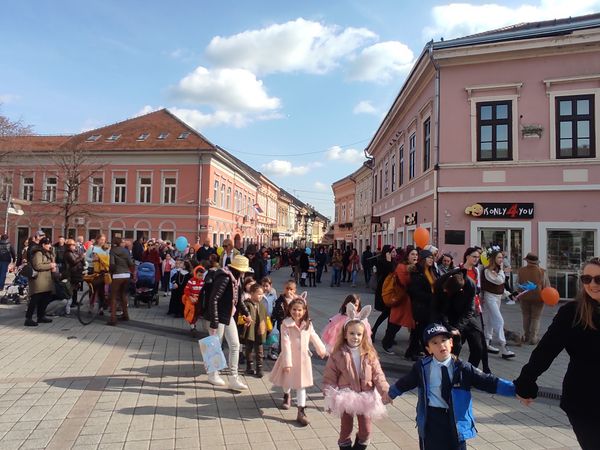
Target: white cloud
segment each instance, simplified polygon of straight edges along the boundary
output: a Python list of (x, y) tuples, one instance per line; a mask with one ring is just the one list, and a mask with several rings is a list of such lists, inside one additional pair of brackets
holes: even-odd
[(316, 181), (314, 184), (314, 188), (318, 191), (322, 192), (326, 192), (330, 190), (330, 186), (323, 183), (319, 181)]
[(176, 87), (172, 88), (172, 92), (176, 97), (189, 103), (207, 105), (219, 110), (235, 113), (273, 111), (281, 107), (281, 100), (275, 97), (269, 97), (261, 81), (250, 71), (243, 69), (233, 69), (229, 68), (212, 70), (199, 66), (194, 71), (183, 78)]
[(6, 104), (14, 102), (20, 98), (20, 96), (15, 94), (0, 94), (0, 104), (4, 103)]
[(423, 36), (425, 40), (445, 38), (450, 39), (460, 37), (515, 24), (575, 16), (596, 12), (600, 7), (600, 0), (579, 0), (575, 2), (570, 0), (541, 0), (537, 2), (526, 3), (513, 7), (505, 6), (495, 3), (476, 5), (468, 3), (453, 3), (433, 7), (431, 12), (433, 23), (423, 29)]
[(363, 153), (355, 149), (343, 149), (339, 146), (334, 146), (327, 150), (325, 155), (327, 160), (340, 161), (346, 163), (351, 163), (353, 164), (365, 161), (365, 157)]
[(226, 111), (216, 111), (212, 113), (205, 113), (195, 109), (190, 109), (172, 107), (168, 110), (174, 114), (183, 121), (192, 127), (200, 131), (206, 128), (224, 125), (230, 125), (239, 128), (244, 127), (253, 120), (250, 117), (242, 113), (233, 113)]
[(284, 176), (293, 175), (304, 175), (309, 172), (312, 168), (320, 167), (323, 165), (317, 162), (306, 165), (298, 166), (294, 166), (291, 161), (281, 160), (274, 160), (261, 166), (264, 173), (268, 175)]
[(371, 101), (360, 101), (353, 109), (353, 113), (356, 114), (377, 114), (377, 112), (375, 108), (370, 102)]
[(404, 44), (397, 41), (387, 41), (372, 45), (363, 49), (359, 54), (353, 57), (348, 70), (349, 78), (353, 80), (364, 81), (386, 82), (400, 76), (407, 75), (414, 62), (414, 53)]
[(151, 105), (144, 105), (138, 112), (134, 114), (134, 117), (136, 117), (148, 114), (159, 110), (165, 108), (162, 106), (154, 107)]
[(368, 29), (350, 27), (343, 29), (334, 25), (327, 25), (299, 18), (282, 24), (274, 24), (258, 30), (250, 30), (228, 37), (214, 37), (206, 49), (206, 54), (212, 62), (221, 67), (237, 67), (246, 69), (257, 74), (299, 71), (318, 74), (327, 72), (338, 66), (339, 62), (367, 43), (376, 39), (377, 35)]

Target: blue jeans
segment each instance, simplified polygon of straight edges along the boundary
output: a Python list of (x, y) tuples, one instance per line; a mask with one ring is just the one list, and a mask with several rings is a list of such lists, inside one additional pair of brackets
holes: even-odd
[(341, 269), (341, 268), (332, 267), (333, 271), (332, 270), (331, 282), (330, 286), (333, 287), (334, 285), (338, 286), (340, 285)]
[(351, 274), (352, 284), (352, 285), (356, 285), (356, 280), (358, 272), (357, 270), (353, 270)]
[(4, 286), (6, 279), (7, 272), (10, 264), (10, 261), (0, 261), (0, 289), (1, 291), (4, 287)]

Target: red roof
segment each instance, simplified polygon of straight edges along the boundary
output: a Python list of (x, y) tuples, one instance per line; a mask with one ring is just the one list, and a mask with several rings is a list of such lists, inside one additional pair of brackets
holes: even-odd
[(216, 148), (206, 138), (164, 108), (157, 111), (110, 125), (71, 136), (20, 136), (0, 138), (0, 150), (8, 151), (23, 150), (36, 151), (64, 149), (76, 149), (96, 151), (167, 150), (192, 149), (201, 149), (208, 150)]

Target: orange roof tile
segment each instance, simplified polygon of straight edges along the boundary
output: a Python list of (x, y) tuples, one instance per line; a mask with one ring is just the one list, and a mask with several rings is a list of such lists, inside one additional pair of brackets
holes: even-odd
[(54, 136), (32, 135), (25, 135), (23, 136), (12, 136), (0, 137), (0, 151), (42, 151), (56, 149), (62, 144), (71, 138), (71, 136)]

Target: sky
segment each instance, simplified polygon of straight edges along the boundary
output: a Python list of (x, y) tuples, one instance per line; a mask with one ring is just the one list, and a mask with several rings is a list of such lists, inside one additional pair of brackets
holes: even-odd
[(364, 160), (364, 151), (402, 86), (412, 66), (428, 41), (458, 37), (513, 24), (600, 12), (600, 0), (544, 0), (452, 3), (439, 1), (389, 0), (216, 1), (106, 0), (25, 0), (4, 2), (0, 19), (0, 114), (32, 125), (37, 134), (71, 134), (93, 129), (165, 107), (207, 137), (213, 143), (223, 147), (325, 215), (332, 217), (333, 203), (331, 184), (358, 169)]

